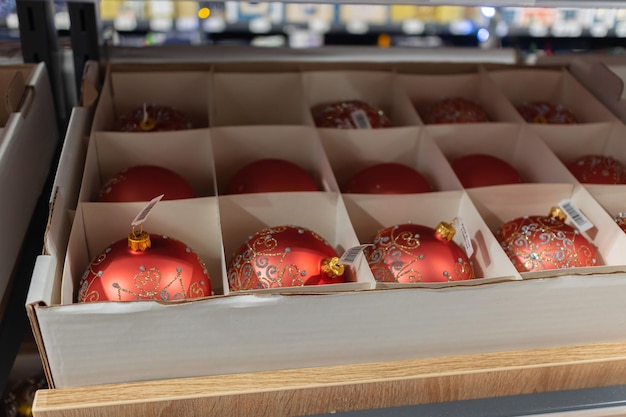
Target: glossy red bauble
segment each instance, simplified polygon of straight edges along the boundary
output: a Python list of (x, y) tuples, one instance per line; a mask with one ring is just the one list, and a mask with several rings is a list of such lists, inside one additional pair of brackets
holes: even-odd
[[(205, 265), (195, 252), (182, 242), (166, 236), (151, 234), (149, 238), (150, 246), (139, 249), (129, 247), (129, 239), (125, 238), (114, 243), (101, 252), (90, 264), (80, 281), (78, 297), (78, 302), (150, 300), (178, 300), (211, 296), (211, 282)], [(136, 240), (144, 238), (147, 234), (134, 236)]]
[(397, 163), (381, 163), (366, 168), (356, 173), (346, 184), (343, 192), (350, 193), (379, 194), (391, 194), (422, 193), (432, 191), (429, 183), (419, 172), (408, 166)]
[(472, 154), (457, 158), (451, 162), (451, 166), (457, 176), (465, 188), (470, 188), (495, 185), (522, 183), (523, 181), (516, 169), (506, 162), (494, 156), (482, 154)]
[(418, 113), (425, 124), (465, 123), (471, 123), (488, 122), (489, 118), (487, 112), (477, 103), (468, 99), (460, 97), (450, 97), (429, 104), (418, 109)]
[(360, 100), (350, 100), (335, 102), (318, 104), (311, 109), (315, 125), (320, 128), (358, 129), (361, 128), (382, 128), (391, 127), (391, 122), (389, 118), (383, 110), (364, 101)]
[(197, 197), (193, 189), (186, 180), (176, 173), (168, 169), (155, 166), (144, 165), (129, 168), (118, 173), (106, 182), (100, 189), (98, 201), (103, 202), (127, 202), (148, 201), (157, 196), (164, 194), (163, 200), (171, 200), (191, 198)]
[(373, 247), (366, 250), (367, 259), (376, 281), (385, 282), (411, 283), (426, 282), (443, 282), (467, 280), (475, 278), (474, 270), (464, 251), (454, 242), (448, 239), (436, 230), (426, 226), (414, 224), (400, 224), (382, 230), (377, 233), (373, 241)]
[(129, 113), (121, 116), (118, 121), (116, 130), (126, 132), (143, 132), (172, 131), (190, 129), (191, 124), (182, 113), (172, 107), (160, 105), (147, 105), (144, 107), (140, 107), (135, 109)]
[(289, 161), (278, 159), (263, 159), (251, 163), (245, 166), (235, 173), (228, 183), (225, 189), (226, 194), (260, 193), (267, 192), (310, 191), (318, 191), (319, 189), (315, 181), (308, 172), (297, 165)]
[(577, 119), (573, 112), (562, 105), (557, 105), (543, 101), (536, 101), (517, 106), (517, 110), (527, 123), (544, 124), (573, 124), (578, 123)]
[(510, 221), (501, 226), (495, 236), (513, 264), (519, 272), (532, 272), (548, 270), (592, 266), (596, 266), (600, 264), (596, 248), (579, 231), (555, 216), (524, 216)]
[(626, 184), (626, 166), (616, 159), (609, 156), (601, 155), (586, 155), (566, 165), (570, 171), (581, 183), (602, 184)]
[(342, 266), (338, 264), (338, 255), (334, 248), (323, 238), (313, 231), (306, 228), (294, 226), (277, 226), (261, 230), (247, 240), (235, 253), (229, 263), (227, 272), (230, 291), (249, 290), (329, 284), (345, 282)]

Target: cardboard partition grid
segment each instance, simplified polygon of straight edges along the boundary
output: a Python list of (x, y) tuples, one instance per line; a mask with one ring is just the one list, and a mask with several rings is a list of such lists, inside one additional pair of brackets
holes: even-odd
[(436, 103), (445, 98), (462, 98), (474, 101), (486, 111), (491, 121), (501, 121), (517, 122), (521, 121), (519, 114), (490, 78), (483, 71), (477, 73), (446, 75), (398, 75), (398, 85), (409, 97), (411, 103), (419, 114), (420, 110), (426, 106)]
[(0, 68), (0, 96), (2, 105), (0, 105), (0, 127), (5, 126), (11, 114), (17, 112), (25, 94), (26, 87), (25, 80), (29, 78), (32, 68), (24, 66), (20, 67), (8, 66), (4, 66)]
[(211, 132), (218, 193), (224, 194), (234, 175), (249, 164), (264, 159), (279, 159), (291, 162), (303, 169), (314, 179), (320, 191), (339, 191), (338, 187), (331, 168), (320, 142), (316, 129), (304, 126), (243, 126), (239, 127), (229, 127), (213, 128)]
[(613, 219), (620, 217), (622, 218), (626, 216), (626, 185), (621, 184), (619, 185), (607, 185), (585, 184), (584, 187), (598, 202), (607, 212)]
[[(626, 271), (626, 265), (623, 254), (626, 249), (626, 236), (613, 220), (602, 207), (585, 188), (578, 184), (518, 184), (468, 189), (468, 193), (485, 222), (494, 234), (503, 224), (517, 218), (525, 216), (547, 216), (551, 208), (557, 205), (561, 201), (567, 199), (592, 223), (593, 227), (585, 232), (581, 232), (597, 249), (601, 264), (594, 267), (584, 267), (521, 273), (523, 278), (540, 278), (567, 275), (585, 275), (622, 272)], [(567, 220), (567, 224), (572, 224), (571, 220)]]
[(501, 70), (489, 72), (488, 75), (514, 106), (518, 106), (535, 101), (546, 101), (555, 105), (561, 105), (572, 111), (580, 123), (586, 123), (614, 121), (618, 118), (597, 99), (565, 69), (554, 70), (550, 69), (512, 69), (510, 70)]
[[(221, 227), (227, 264), (229, 264), (234, 254), (249, 237), (266, 228), (280, 226), (299, 226), (313, 231), (325, 239), (341, 256), (346, 250), (360, 245), (343, 202), (339, 193), (298, 192), (300, 193), (266, 193), (224, 196), (219, 197)], [(374, 287), (374, 281), (369, 268), (364, 261), (363, 256), (358, 255), (354, 268), (346, 268), (346, 284), (334, 284), (306, 287), (268, 289), (264, 292), (320, 292), (370, 289)], [(225, 293), (228, 294), (228, 283), (224, 282)]]
[(145, 165), (163, 167), (176, 173), (188, 182), (198, 197), (216, 196), (215, 176), (210, 133), (210, 129), (193, 129), (171, 132), (93, 132), (87, 152), (79, 201), (83, 202), (96, 201), (103, 186), (117, 174), (129, 168)]
[[(442, 283), (438, 282), (434, 283), (422, 282), (410, 284), (387, 283), (377, 282), (377, 288), (417, 287), (421, 286), (434, 288), (439, 287), (465, 285), (475, 285), (498, 281), (521, 279), (519, 275), (474, 206), (469, 197), (464, 191), (448, 191), (445, 192), (422, 194), (417, 198), (411, 195), (402, 195), (388, 196), (347, 194), (343, 196), (352, 223), (359, 239), (362, 244), (372, 243), (374, 237), (380, 230), (400, 224), (410, 223), (423, 225), (434, 229), (441, 222), (456, 223), (458, 228), (461, 223), (466, 227), (474, 252), (470, 258), (476, 276), (475, 280)], [(452, 241), (464, 249), (462, 233), (456, 233)]]
[(314, 105), (350, 100), (361, 100), (382, 110), (390, 118), (392, 126), (398, 127), (421, 124), (418, 116), (400, 84), (396, 82), (396, 76), (395, 72), (371, 71), (306, 71), (301, 74), (307, 110), (312, 121), (310, 110)]
[[(206, 263), (214, 293), (219, 294), (223, 293), (222, 280), (225, 270), (218, 203), (216, 197), (168, 201), (162, 201), (153, 208), (143, 227), (149, 233), (169, 236), (187, 244)], [(69, 240), (62, 280), (62, 304), (72, 304), (77, 294), (79, 281), (93, 259), (111, 244), (121, 239), (126, 239), (131, 230), (131, 222), (147, 205), (143, 203), (81, 203), (78, 208)]]
[(441, 151), (421, 127), (405, 127), (401, 128), (361, 130), (320, 129), (319, 134), (327, 156), (340, 188), (345, 190), (346, 184), (361, 171), (376, 164), (385, 163), (397, 163), (405, 165), (414, 169), (422, 175), (430, 184), (432, 191), (439, 191), (460, 190), (462, 186), (454, 174)]
[[(505, 123), (427, 126), (426, 130), (450, 163), (461, 157), (476, 154), (487, 154), (498, 158), (510, 164), (520, 175), (524, 182), (532, 183), (574, 183), (575, 179), (569, 171), (542, 140), (530, 129), (526, 125)], [(481, 168), (476, 167), (478, 173)]]
[(192, 128), (205, 128), (209, 126), (209, 111), (211, 92), (211, 79), (209, 71), (160, 71), (128, 72), (113, 70), (109, 67), (106, 73), (105, 80), (100, 95), (92, 129), (92, 131), (114, 131), (120, 117), (146, 104), (170, 106), (179, 111), (188, 119), (191, 124)]
[(620, 121), (615, 122), (593, 123), (584, 125), (568, 126), (534, 126), (533, 128), (564, 165), (570, 164), (587, 155), (600, 155), (609, 156), (617, 160), (626, 166), (626, 128)]

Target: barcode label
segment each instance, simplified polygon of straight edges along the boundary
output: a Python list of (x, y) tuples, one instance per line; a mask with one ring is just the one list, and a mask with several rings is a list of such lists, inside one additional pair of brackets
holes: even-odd
[(147, 205), (135, 218), (132, 222), (131, 225), (133, 226), (137, 226), (142, 224), (146, 219), (153, 208), (164, 196), (164, 194), (161, 195), (152, 199)]
[(367, 116), (366, 112), (363, 110), (357, 110), (351, 113), (351, 117), (357, 129), (371, 129), (371, 125)]
[(566, 199), (561, 201), (558, 205), (568, 216), (579, 230), (584, 231), (588, 230), (594, 227), (594, 226), (582, 213), (571, 201)]
[(370, 244), (365, 244), (367, 245), (362, 245), (353, 247), (346, 250), (340, 258), (339, 263), (345, 265), (353, 265), (358, 255), (362, 252), (368, 247), (374, 246)]
[(473, 255), (474, 251), (469, 232), (466, 226), (461, 217), (457, 217), (454, 221), (454, 223), (461, 236), (466, 254), (469, 259)]

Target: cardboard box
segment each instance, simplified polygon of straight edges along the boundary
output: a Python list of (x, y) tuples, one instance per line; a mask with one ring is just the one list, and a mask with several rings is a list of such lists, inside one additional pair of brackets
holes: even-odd
[(452, 98), (459, 97), (474, 101), (486, 111), (490, 121), (517, 121), (517, 112), (491, 79), (482, 70), (476, 73), (462, 74), (432, 75), (398, 75), (398, 83), (408, 96), (412, 104), (417, 110), (446, 98)]
[(0, 311), (2, 307), (2, 301), (10, 286), (16, 264), (36, 205), (52, 167), (53, 159), (59, 140), (59, 132), (55, 115), (54, 102), (45, 64), (40, 64), (9, 65), (0, 67), (0, 98), (2, 102), (0, 109), (0, 192), (2, 196), (2, 208), (0, 216), (0, 229), (2, 233), (0, 240)]
[[(502, 123), (447, 125), (433, 125), (426, 128), (427, 133), (441, 150), (449, 163), (462, 156), (477, 154), (487, 154), (498, 158), (508, 163), (517, 170), (524, 182), (545, 183), (575, 183), (575, 179), (569, 171), (546, 144), (541, 140), (533, 130), (522, 124)], [(555, 135), (564, 136), (560, 130), (551, 130)]]
[(346, 184), (360, 171), (375, 164), (384, 163), (397, 163), (405, 165), (414, 169), (426, 178), (431, 187), (432, 191), (439, 191), (460, 190), (462, 187), (441, 151), (422, 127), (405, 127), (403, 128), (354, 130), (332, 129), (319, 129), (319, 135), (336, 179), (340, 188), (345, 189)]
[(328, 191), (339, 192), (338, 186), (315, 128), (303, 126), (244, 126), (242, 127), (230, 127), (212, 128), (211, 133), (211, 141), (214, 154), (214, 159), (218, 192), (223, 195), (233, 176), (240, 170), (249, 164), (262, 159), (280, 159), (291, 162), (303, 169), (314, 179), (320, 191)]
[[(560, 201), (567, 199), (593, 224), (593, 228), (585, 232), (581, 232), (597, 249), (601, 262), (598, 266), (527, 272), (521, 274), (523, 278), (538, 278), (555, 277), (567, 275), (582, 275), (622, 273), (626, 271), (626, 263), (623, 255), (626, 250), (626, 236), (613, 220), (585, 188), (578, 184), (518, 184), (514, 185), (475, 188), (467, 190), (482, 217), (491, 230), (495, 234), (500, 227), (507, 222), (523, 216), (547, 216), (551, 208), (558, 205)], [(571, 219), (565, 221), (573, 226)]]
[[(556, 105), (560, 104), (572, 111), (580, 123), (586, 123), (615, 121), (616, 117), (592, 94), (565, 69), (514, 69), (510, 70), (500, 70), (488, 72), (489, 76), (515, 107), (534, 101), (546, 101)], [(519, 122), (525, 122), (518, 112)]]
[(412, 223), (434, 228), (441, 222), (456, 223), (457, 232), (452, 241), (463, 248), (463, 238), (458, 224), (462, 223), (467, 231), (473, 250), (470, 259), (477, 279), (465, 281), (406, 284), (377, 282), (377, 288), (429, 287), (434, 288), (452, 286), (475, 285), (499, 281), (522, 279), (515, 269), (472, 203), (468, 195), (463, 191), (448, 191), (415, 195), (394, 195), (388, 196), (353, 194), (344, 195), (351, 221), (362, 244), (372, 243), (372, 238), (381, 230), (397, 224)]

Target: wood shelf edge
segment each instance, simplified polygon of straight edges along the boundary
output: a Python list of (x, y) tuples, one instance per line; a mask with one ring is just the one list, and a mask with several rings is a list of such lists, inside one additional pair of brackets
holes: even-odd
[(56, 417), (65, 416), (96, 417), (108, 415), (125, 416), (195, 415), (264, 416), (294, 416), (483, 398), (501, 396), (599, 387), (626, 384), (626, 343), (608, 343), (593, 345), (562, 347), (411, 360), (326, 367), (129, 383), (62, 389), (42, 390), (37, 393), (33, 407), (34, 417)]

